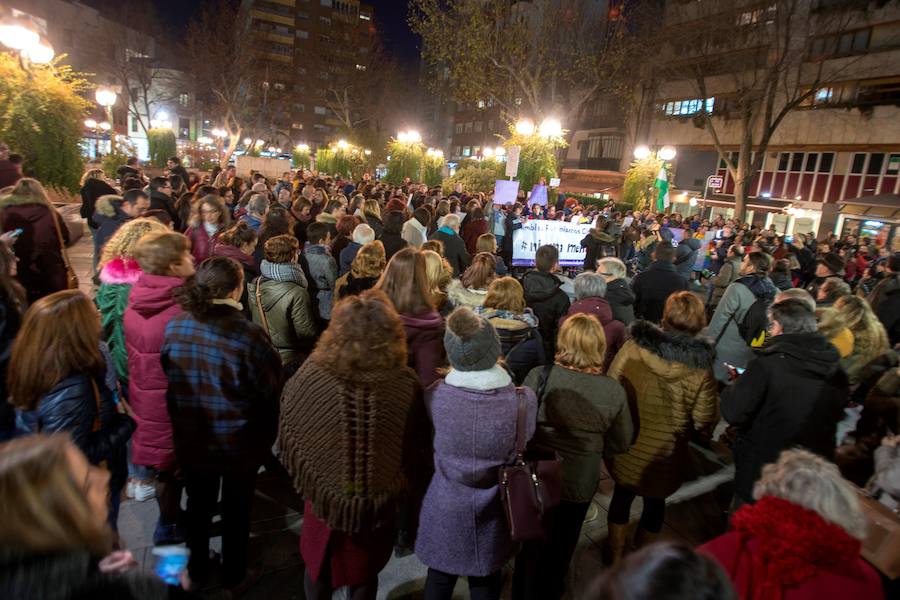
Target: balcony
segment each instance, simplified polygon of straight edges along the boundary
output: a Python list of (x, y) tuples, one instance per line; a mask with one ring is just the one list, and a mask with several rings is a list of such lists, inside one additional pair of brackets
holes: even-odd
[(290, 27), (294, 27), (294, 21), (293, 12), (287, 9), (282, 11), (270, 6), (260, 6), (254, 5), (250, 12), (252, 18), (286, 25)]

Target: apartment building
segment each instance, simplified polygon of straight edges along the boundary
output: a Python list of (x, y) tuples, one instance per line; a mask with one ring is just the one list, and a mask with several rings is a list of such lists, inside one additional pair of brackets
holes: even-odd
[(368, 59), (376, 32), (373, 7), (356, 0), (249, 0), (251, 28), (259, 41), (260, 56), (264, 60), (272, 103), (280, 103), (277, 127), (287, 144), (306, 143), (313, 148), (333, 142), (343, 125), (334, 112), (333, 91), (341, 89), (350, 77), (367, 77)]
[[(900, 250), (900, 105), (900, 1), (870, 1), (864, 10), (854, 11), (840, 31), (806, 31), (799, 43), (809, 65), (821, 60), (823, 68), (839, 75), (817, 89), (796, 109), (788, 113), (770, 140), (760, 171), (749, 185), (748, 219), (782, 232), (853, 233), (875, 238)], [(699, 125), (697, 117), (705, 111), (711, 114), (724, 148), (737, 153), (740, 141), (739, 123), (731, 109), (736, 97), (727, 77), (710, 78), (709, 97), (698, 97), (684, 82), (668, 81), (658, 89), (648, 142), (651, 147), (674, 146), (678, 152), (675, 162), (676, 209), (689, 213), (707, 205), (713, 214), (733, 215), (734, 181), (715, 150), (709, 133)], [(774, 20), (779, 1), (747, 4), (746, 23), (760, 27)], [(684, 0), (669, 1), (665, 18), (669, 32), (684, 27), (690, 8)], [(812, 23), (817, 10), (838, 9), (851, 3), (838, 0), (811, 0), (802, 5)], [(725, 180), (721, 190), (707, 190), (708, 199), (704, 204), (702, 198), (707, 176), (716, 174)]]

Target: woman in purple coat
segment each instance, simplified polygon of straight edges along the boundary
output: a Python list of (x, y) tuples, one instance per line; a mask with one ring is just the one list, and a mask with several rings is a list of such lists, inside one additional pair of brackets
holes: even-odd
[(524, 402), (527, 416), (526, 440), (531, 437), (535, 428), (537, 401), (532, 390), (515, 388), (507, 371), (497, 364), (501, 356), (500, 340), (492, 325), (465, 306), (453, 312), (448, 319), (444, 342), (451, 369), (444, 379), (431, 386), (426, 395), (426, 403), (434, 428), (434, 474), (422, 506), (416, 552), (419, 559), (428, 567), (425, 600), (450, 600), (458, 576), (467, 576), (471, 599), (476, 600), (498, 600), (502, 589), (501, 569), (515, 551), (503, 510), (498, 483), (498, 468), (514, 460), (518, 402)]

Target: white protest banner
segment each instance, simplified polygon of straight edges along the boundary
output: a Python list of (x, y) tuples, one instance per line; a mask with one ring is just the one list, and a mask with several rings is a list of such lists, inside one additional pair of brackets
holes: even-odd
[(519, 229), (513, 232), (513, 266), (532, 266), (535, 262), (535, 254), (538, 248), (543, 245), (552, 245), (557, 247), (561, 266), (583, 266), (585, 255), (585, 249), (581, 247), (581, 241), (591, 229), (592, 224), (574, 224), (561, 221), (541, 220), (529, 220)]
[(510, 204), (515, 204), (519, 188), (519, 181), (500, 180), (496, 180), (493, 199), (493, 203), (497, 205)]
[(506, 161), (506, 166), (505, 175), (508, 177), (514, 177), (517, 175), (521, 148), (519, 145), (515, 145), (507, 148)]

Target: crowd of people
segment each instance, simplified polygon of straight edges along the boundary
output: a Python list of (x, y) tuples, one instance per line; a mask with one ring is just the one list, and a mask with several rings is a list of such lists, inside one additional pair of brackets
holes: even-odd
[[(458, 578), (465, 576), (472, 599), (499, 599), (510, 566), (514, 600), (562, 598), (571, 580), (569, 565), (604, 468), (614, 482), (604, 554), (608, 566), (591, 585), (591, 598), (881, 598), (883, 581), (859, 555), (866, 527), (855, 483), (894, 508), (900, 500), (898, 354), (891, 348), (900, 341), (900, 256), (851, 237), (782, 236), (734, 221), (587, 206), (561, 196), (557, 204), (494, 206), (490, 196), (369, 180), (349, 181), (300, 170), (271, 181), (259, 172), (242, 179), (233, 167), (199, 176), (172, 158), (165, 175), (145, 178), (136, 158), (120, 168), (118, 182), (94, 168), (84, 174), (81, 211), (93, 239), (96, 291), (92, 299), (78, 290), (66, 252), (70, 231), (36, 180), (23, 178), (0, 191), (0, 338), (4, 394), (0, 454), (0, 596), (22, 598), (70, 598), (117, 590), (123, 598), (186, 594), (217, 582), (239, 595), (260, 576), (248, 563), (251, 510), (259, 471), (284, 468), (305, 503), (300, 541), (306, 598), (326, 598), (342, 587), (354, 598), (376, 598), (379, 574), (397, 547), (413, 553), (428, 567), (424, 598), (450, 600)], [(689, 476), (690, 443), (707, 445), (717, 436), (734, 453), (735, 477), (730, 531), (697, 549), (659, 541), (668, 499)], [(544, 539), (514, 543), (501, 500), (498, 469), (513, 462), (521, 410), (529, 448), (562, 457), (562, 501), (543, 515)], [(191, 554), (179, 589), (141, 582), (116, 528), (121, 497), (157, 502), (156, 546), (185, 545)], [(538, 248), (533, 269), (512, 269), (512, 233), (531, 217), (591, 223), (582, 270), (564, 273), (553, 245)], [(210, 552), (211, 524), (221, 514), (221, 565)], [(629, 527), (632, 504), (642, 497), (637, 528)]]

